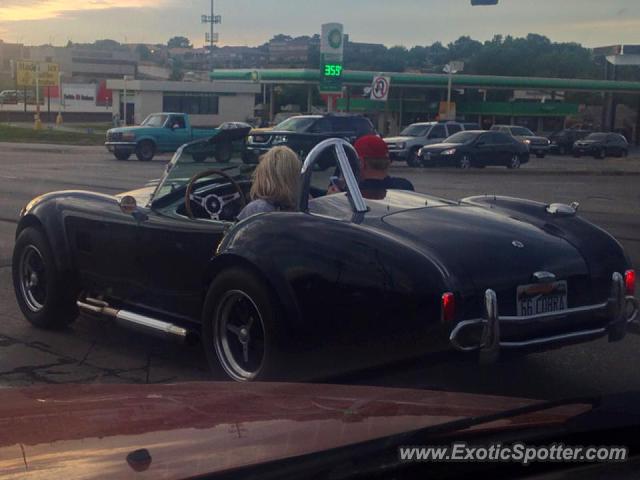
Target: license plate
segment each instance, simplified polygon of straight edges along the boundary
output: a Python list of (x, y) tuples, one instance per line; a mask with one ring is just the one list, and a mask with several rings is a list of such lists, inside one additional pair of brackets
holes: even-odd
[(517, 291), (517, 316), (529, 316), (562, 311), (567, 309), (567, 281), (559, 281), (554, 283), (544, 284), (534, 284), (518, 286)]

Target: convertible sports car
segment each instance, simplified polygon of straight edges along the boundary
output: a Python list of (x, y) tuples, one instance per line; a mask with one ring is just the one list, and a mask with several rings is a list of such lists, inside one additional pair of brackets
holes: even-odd
[[(639, 310), (634, 295), (635, 274), (620, 244), (610, 235), (577, 215), (577, 205), (546, 204), (506, 197), (480, 196), (454, 201), (406, 191), (359, 191), (355, 150), (343, 139), (329, 139), (316, 146), (305, 159), (301, 174), (302, 184), (298, 211), (259, 214), (239, 222), (235, 221), (251, 186), (250, 170), (240, 160), (218, 165), (193, 159), (222, 142), (242, 142), (248, 129), (230, 129), (178, 149), (161, 180), (138, 190), (115, 196), (79, 191), (54, 192), (34, 199), (23, 209), (17, 229), (13, 263), (13, 281), (18, 302), (26, 318), (37, 327), (50, 328), (67, 325), (81, 312), (184, 341), (199, 337), (211, 368), (239, 381), (293, 377), (301, 379), (366, 367), (449, 348), (478, 354), (480, 361), (494, 361), (502, 349), (524, 351), (549, 348), (607, 335), (610, 341), (621, 340)], [(316, 162), (330, 148), (336, 169), (321, 170)], [(340, 177), (345, 192), (324, 196), (328, 183)]]

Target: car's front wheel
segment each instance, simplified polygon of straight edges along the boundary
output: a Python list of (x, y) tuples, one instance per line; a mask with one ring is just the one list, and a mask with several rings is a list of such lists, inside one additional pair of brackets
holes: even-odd
[(232, 157), (233, 153), (233, 145), (230, 143), (223, 143), (218, 145), (215, 154), (215, 158), (217, 162), (222, 163), (226, 163), (230, 161)]
[(130, 155), (130, 153), (125, 151), (115, 151), (114, 154), (115, 158), (120, 161), (125, 161), (129, 159)]
[(242, 382), (280, 378), (284, 377), (281, 365), (281, 339), (279, 323), (282, 319), (281, 309), (275, 300), (267, 285), (248, 270), (240, 268), (232, 268), (218, 274), (210, 286), (206, 299), (203, 314), (202, 342), (209, 365), (214, 373), (221, 369), (231, 379)]
[(155, 154), (155, 145), (150, 141), (142, 141), (137, 145), (136, 150), (136, 155), (139, 161), (151, 161)]
[(521, 165), (521, 160), (519, 156), (520, 155), (514, 154), (511, 158), (507, 166), (510, 169), (519, 169)]
[(60, 328), (75, 320), (78, 314), (76, 303), (76, 293), (73, 279), (58, 269), (50, 245), (41, 229), (34, 227), (28, 227), (23, 230), (17, 238), (13, 253), (12, 268), (12, 276), (15, 294), (20, 308), (26, 318), (37, 327), (46, 328)]
[(470, 169), (472, 165), (472, 163), (471, 159), (469, 155), (463, 155), (460, 159), (459, 164), (459, 168), (466, 170)]

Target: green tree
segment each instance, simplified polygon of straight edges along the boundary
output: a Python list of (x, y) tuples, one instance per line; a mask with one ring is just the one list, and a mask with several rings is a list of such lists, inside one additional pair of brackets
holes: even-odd
[(175, 36), (170, 39), (167, 43), (168, 48), (193, 48), (193, 46), (188, 38), (187, 38), (183, 36)]

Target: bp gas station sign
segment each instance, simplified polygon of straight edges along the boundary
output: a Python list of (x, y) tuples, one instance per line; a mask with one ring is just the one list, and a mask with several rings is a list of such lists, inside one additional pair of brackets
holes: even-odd
[(344, 45), (344, 29), (342, 24), (336, 23), (322, 24), (321, 43), (320, 88), (320, 93), (340, 93), (342, 89), (343, 59)]

